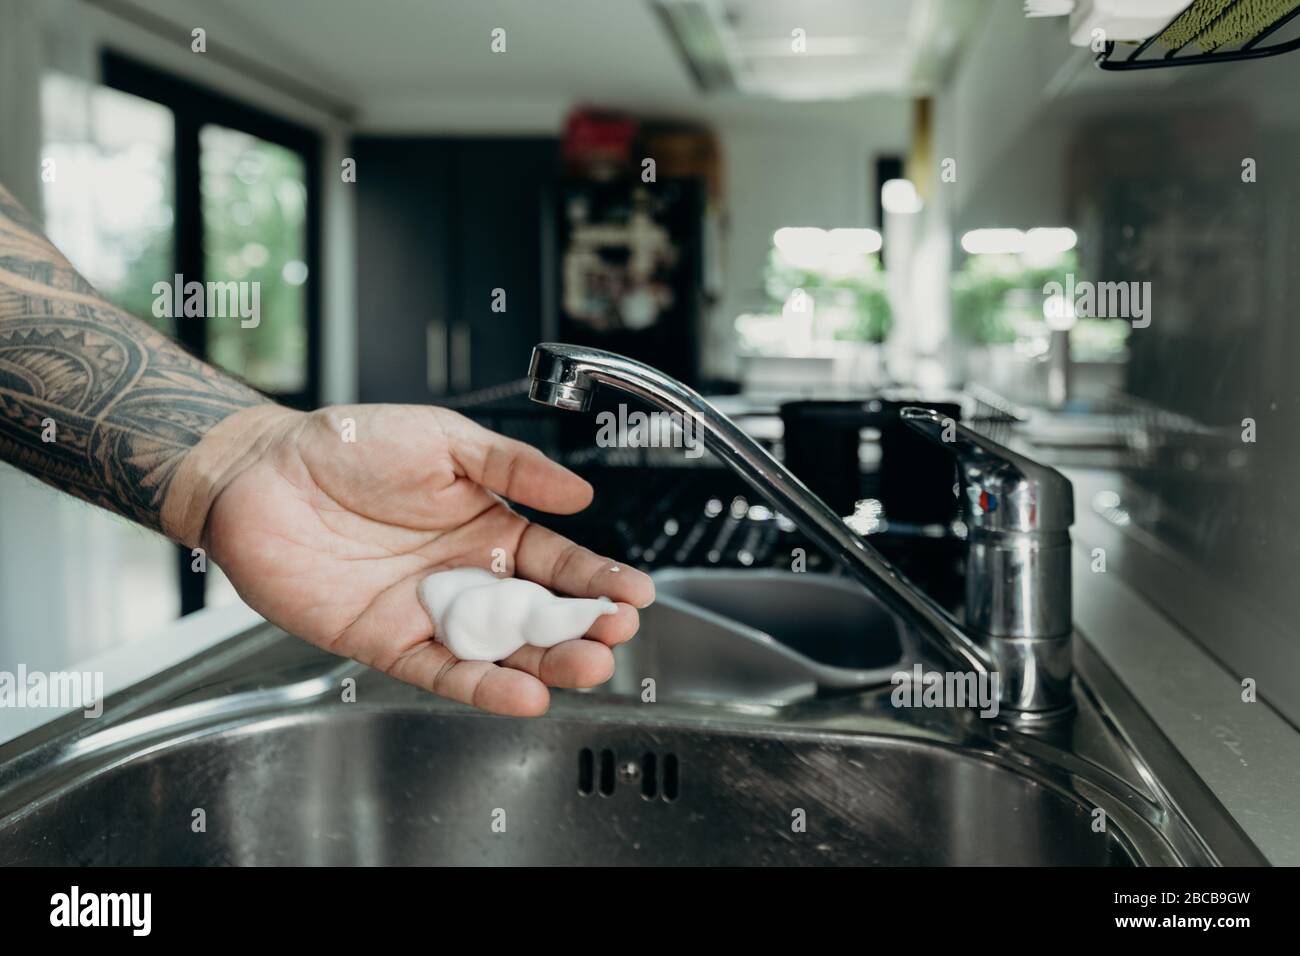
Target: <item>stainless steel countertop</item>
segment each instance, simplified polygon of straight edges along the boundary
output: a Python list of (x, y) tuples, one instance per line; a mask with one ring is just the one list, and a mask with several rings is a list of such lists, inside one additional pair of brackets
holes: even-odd
[[(1265, 855), (1276, 865), (1300, 865), (1300, 733), (1266, 702), (1243, 703), (1240, 677), (1229, 672), (1196, 641), (1143, 597), (1144, 579), (1130, 568), (1115, 566), (1116, 541), (1123, 534), (1089, 506), (1095, 493), (1113, 486), (1107, 471), (1065, 470), (1075, 485), (1078, 516), (1074, 530), (1075, 556), (1073, 573), (1075, 617), (1078, 632), (1118, 676), (1156, 724)], [(1093, 548), (1105, 548), (1109, 559), (1105, 573), (1092, 572)]]

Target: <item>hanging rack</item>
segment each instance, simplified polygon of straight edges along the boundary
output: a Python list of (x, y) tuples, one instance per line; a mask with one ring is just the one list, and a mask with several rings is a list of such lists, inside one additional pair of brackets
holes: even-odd
[(1127, 57), (1118, 56), (1120, 48), (1114, 41), (1108, 41), (1096, 57), (1096, 65), (1103, 70), (1117, 71), (1160, 68), (1207, 63), (1228, 62), (1270, 57), (1300, 49), (1300, 35), (1287, 41), (1264, 46), (1260, 43), (1281, 30), (1300, 15), (1300, 5), (1283, 15), (1246, 41), (1228, 50), (1217, 49), (1211, 51), (1184, 55), (1182, 51), (1213, 27), (1240, 4), (1243, 0), (1234, 0), (1184, 43), (1168, 50), (1162, 55), (1146, 55), (1161, 36), (1190, 10), (1191, 6), (1183, 10), (1159, 31), (1137, 45)]

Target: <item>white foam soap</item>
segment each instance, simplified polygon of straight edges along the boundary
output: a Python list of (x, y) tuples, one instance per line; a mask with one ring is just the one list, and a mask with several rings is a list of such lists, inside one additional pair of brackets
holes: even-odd
[(540, 585), (517, 578), (502, 578), (482, 568), (460, 568), (431, 574), (419, 584), (418, 596), (434, 625), (436, 639), (461, 660), (499, 661), (526, 644), (547, 648), (583, 636), (599, 616), (615, 613), (617, 606), (610, 598), (582, 599), (558, 597)]

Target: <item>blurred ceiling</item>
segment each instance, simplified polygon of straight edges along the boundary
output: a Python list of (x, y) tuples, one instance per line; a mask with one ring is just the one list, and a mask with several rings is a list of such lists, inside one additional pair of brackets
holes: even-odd
[[(241, 53), (293, 74), (356, 106), (362, 115), (435, 99), (561, 99), (669, 109), (707, 104), (710, 112), (751, 111), (762, 101), (829, 102), (883, 95), (908, 96), (930, 92), (986, 6), (982, 0), (508, 0), (223, 0), (218, 4), (177, 0), (153, 12), (183, 26), (204, 25), (213, 47), (233, 36)], [(506, 30), (506, 55), (489, 51), (489, 34), (497, 26)], [(806, 31), (806, 52), (792, 51), (795, 29)], [(684, 37), (682, 24), (692, 24), (693, 38)], [(713, 62), (700, 62), (711, 43)], [(142, 4), (142, 0), (116, 0), (117, 5)], [(701, 67), (711, 79), (701, 84)]]
[(746, 94), (785, 100), (822, 101), (885, 93), (923, 95), (934, 91), (964, 39), (976, 23), (982, 4), (968, 0), (822, 0), (816, 4), (794, 0), (651, 0), (681, 47), (700, 85), (709, 88), (735, 88)]

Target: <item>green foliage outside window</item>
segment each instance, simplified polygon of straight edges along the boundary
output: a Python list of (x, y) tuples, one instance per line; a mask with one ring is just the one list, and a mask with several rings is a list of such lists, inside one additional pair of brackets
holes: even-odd
[(859, 266), (851, 272), (837, 272), (800, 268), (785, 261), (778, 251), (774, 249), (770, 253), (765, 278), (765, 290), (779, 309), (797, 289), (803, 289), (817, 304), (834, 306), (843, 318), (828, 331), (833, 339), (879, 344), (885, 339), (892, 325), (892, 314), (886, 290), (885, 274), (876, 255), (861, 255)]
[(955, 273), (951, 282), (954, 329), (969, 342), (988, 345), (1015, 342), (1044, 323), (1042, 308), (1045, 297), (1042, 288), (1052, 280), (1064, 285), (1066, 274), (1078, 272), (1077, 256), (1069, 251), (1047, 266), (1027, 266), (1015, 255), (972, 255), (967, 257), (961, 269)]
[(238, 318), (208, 318), (207, 344), (209, 359), (259, 387), (274, 392), (291, 392), (304, 388), (307, 369), (307, 334), (305, 317), (306, 245), (306, 193), (304, 164), (299, 154), (240, 132), (211, 125), (201, 129), (201, 182), (206, 280), (259, 283), (260, 321), (255, 328), (244, 328)]

